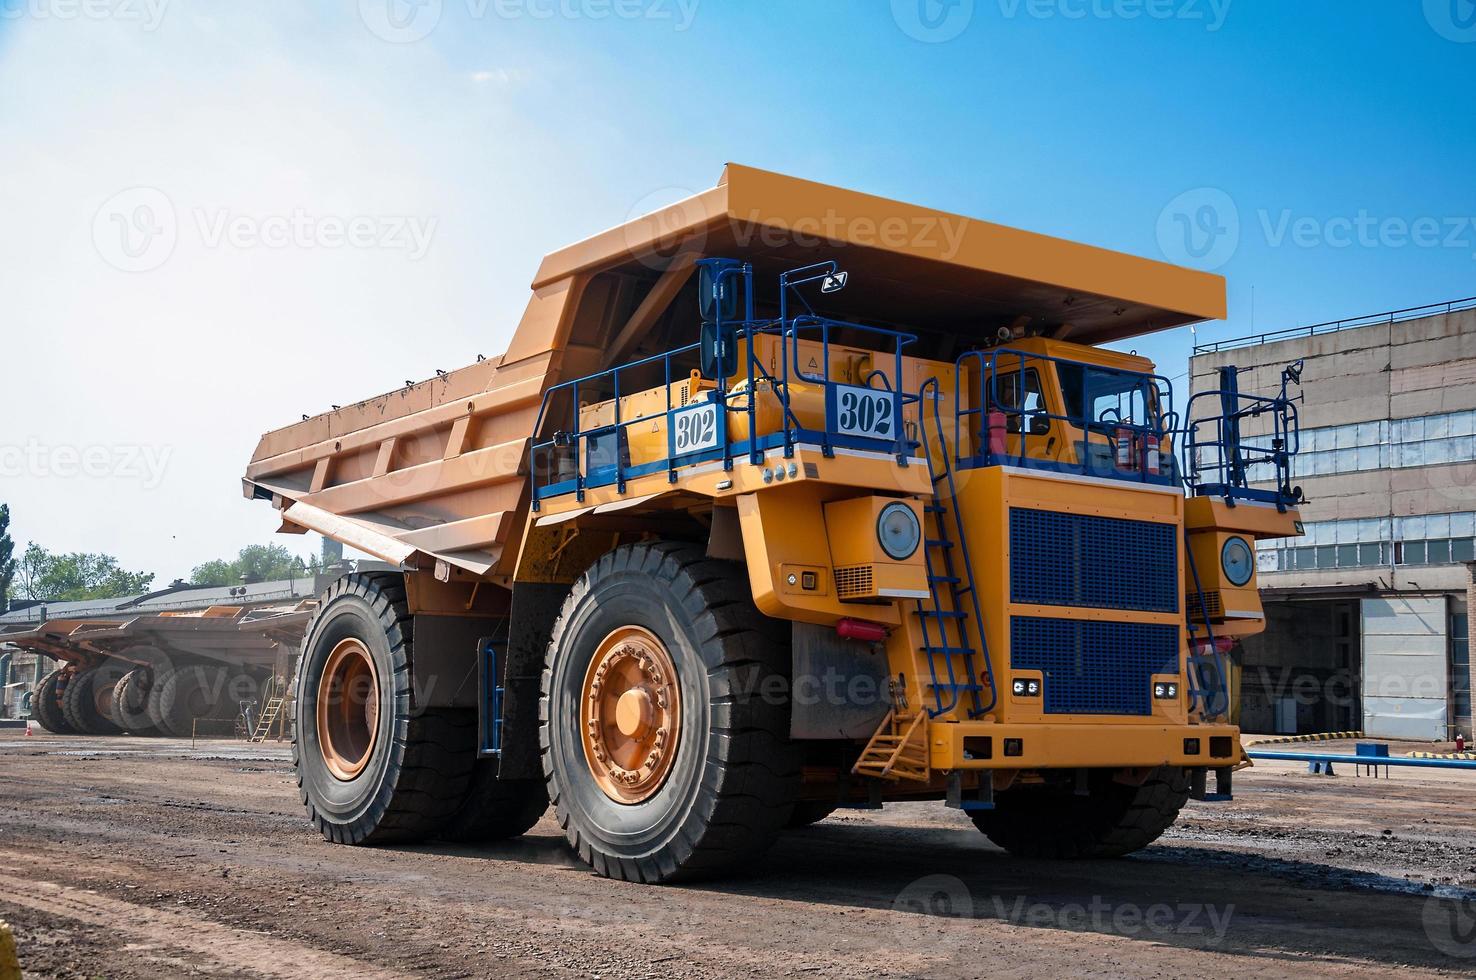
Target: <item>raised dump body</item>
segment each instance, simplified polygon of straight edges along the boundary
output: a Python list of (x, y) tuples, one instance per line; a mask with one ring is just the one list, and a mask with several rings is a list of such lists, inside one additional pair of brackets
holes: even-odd
[[(245, 474), (246, 495), (273, 501), (287, 531), (316, 530), (390, 562), (400, 571), (348, 576), (329, 589), (305, 639), (296, 685), (302, 799), (324, 835), (339, 842), (506, 837), (526, 830), (552, 798), (572, 846), (602, 874), (652, 882), (718, 872), (747, 860), (783, 827), (817, 820), (836, 807), (933, 797), (968, 811), (982, 831), (1012, 852), (1060, 856), (1123, 854), (1153, 840), (1212, 771), (1223, 798), (1240, 755), (1231, 702), (1233, 638), (1262, 628), (1251, 540), (1297, 533), (1289, 464), (1296, 447), (1292, 398), (1248, 399), (1227, 386), (1189, 425), (1149, 361), (1094, 345), (1224, 315), (1220, 277), (733, 165), (716, 188), (546, 257), (506, 354), (266, 435)], [(1277, 437), (1256, 446), (1240, 438), (1240, 419), (1270, 413)], [(1273, 487), (1250, 485), (1245, 474), (1260, 462), (1277, 476)], [(1175, 438), (1193, 440), (1194, 453), (1178, 461)]]

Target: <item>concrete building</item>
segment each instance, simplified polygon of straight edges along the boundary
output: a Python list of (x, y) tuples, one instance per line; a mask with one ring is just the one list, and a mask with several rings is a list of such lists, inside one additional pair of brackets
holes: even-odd
[[(1196, 347), (1191, 364), (1191, 392), (1216, 390), (1221, 366), (1236, 365), (1242, 392), (1275, 395), (1284, 365), (1303, 359), (1300, 450), (1292, 465), (1294, 483), (1305, 490), (1304, 538), (1259, 543), (1258, 561), (1268, 617), (1268, 631), (1243, 645), (1242, 727), (1247, 731), (1286, 733), (1362, 729), (1373, 735), (1444, 740), (1472, 732), (1469, 655), (1476, 561), (1476, 303), (1473, 299)], [(1249, 477), (1256, 486), (1274, 475), (1268, 465), (1252, 468)]]

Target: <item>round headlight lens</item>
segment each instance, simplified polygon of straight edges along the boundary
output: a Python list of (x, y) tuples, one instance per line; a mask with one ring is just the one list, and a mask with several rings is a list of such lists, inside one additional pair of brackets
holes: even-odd
[(901, 561), (911, 557), (917, 549), (921, 540), (921, 526), (916, 514), (910, 506), (905, 503), (898, 501), (886, 505), (880, 512), (877, 525), (877, 536), (883, 551), (894, 560)]
[(1242, 537), (1231, 537), (1223, 545), (1221, 557), (1223, 571), (1228, 580), (1235, 586), (1243, 586), (1249, 582), (1254, 570), (1254, 553), (1250, 545)]

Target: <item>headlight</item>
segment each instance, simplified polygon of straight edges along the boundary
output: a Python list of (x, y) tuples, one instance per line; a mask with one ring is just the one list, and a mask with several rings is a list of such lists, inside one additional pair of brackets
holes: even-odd
[(921, 540), (921, 526), (916, 514), (908, 504), (898, 501), (887, 504), (880, 512), (877, 524), (878, 541), (886, 554), (894, 560), (901, 561), (911, 557), (917, 549)]
[(1222, 568), (1227, 579), (1235, 586), (1243, 586), (1249, 582), (1254, 571), (1254, 553), (1252, 547), (1241, 537), (1230, 537), (1223, 546), (1221, 556)]

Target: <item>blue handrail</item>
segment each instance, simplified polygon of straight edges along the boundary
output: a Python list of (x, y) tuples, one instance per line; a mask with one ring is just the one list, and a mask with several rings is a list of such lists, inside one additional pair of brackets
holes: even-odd
[[(1219, 388), (1196, 393), (1188, 403), (1182, 446), (1185, 455), (1186, 485), (1192, 494), (1222, 496), (1228, 500), (1243, 499), (1274, 503), (1281, 509), (1301, 501), (1300, 490), (1292, 487), (1291, 459), (1299, 452), (1299, 416), (1294, 397), (1288, 395), (1288, 385), (1300, 384), (1301, 367), (1299, 361), (1283, 370), (1279, 394), (1270, 397), (1240, 392), (1235, 367), (1222, 368)], [(1275, 490), (1262, 490), (1251, 487), (1250, 468), (1266, 464), (1273, 466)], [(1271, 419), (1270, 432), (1258, 437), (1246, 437), (1241, 430), (1241, 422), (1266, 415)], [(1204, 398), (1219, 402), (1219, 411), (1195, 420), (1194, 409)], [(1212, 438), (1201, 437), (1201, 428), (1210, 428)]]

